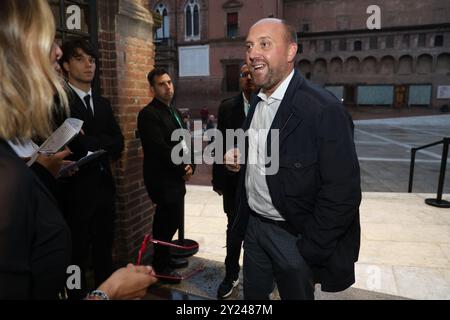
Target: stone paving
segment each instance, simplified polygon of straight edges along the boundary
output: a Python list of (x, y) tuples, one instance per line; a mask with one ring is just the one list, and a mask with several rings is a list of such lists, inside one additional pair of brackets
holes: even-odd
[[(373, 120), (355, 120), (355, 142), (361, 169), (362, 187), (363, 191), (391, 192), (407, 192), (410, 166), (411, 148), (417, 147), (439, 141), (446, 137), (450, 137), (450, 115), (431, 116)], [(413, 188), (413, 192), (436, 193), (437, 188), (443, 148), (442, 144), (426, 149), (417, 152)], [(444, 185), (444, 192), (450, 193), (450, 166), (447, 165), (446, 178)]]
[[(316, 299), (450, 299), (450, 210), (431, 207), (424, 204), (424, 199), (433, 195), (427, 194), (385, 193), (370, 193), (363, 193), (361, 208), (361, 222), (362, 230), (360, 258), (356, 266), (357, 281), (352, 288), (337, 294), (323, 293), (317, 286)], [(183, 292), (198, 298), (215, 300), (217, 288), (224, 275), (225, 242), (226, 218), (222, 211), (221, 200), (208, 186), (189, 186), (186, 201), (186, 217), (185, 238), (197, 241), (200, 246), (199, 252), (193, 257), (189, 258), (190, 266), (185, 270), (181, 269), (180, 272), (185, 274), (199, 266), (205, 266), (204, 271), (175, 286), (161, 286), (168, 288), (179, 295)], [(230, 299), (242, 299), (242, 275), (238, 292)]]

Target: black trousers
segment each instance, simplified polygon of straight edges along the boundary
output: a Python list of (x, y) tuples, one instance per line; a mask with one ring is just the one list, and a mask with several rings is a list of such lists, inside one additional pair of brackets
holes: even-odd
[(226, 247), (226, 255), (225, 262), (226, 278), (234, 280), (238, 278), (240, 267), (239, 262), (241, 250), (243, 239), (235, 233), (231, 232), (231, 228), (233, 224), (236, 217), (236, 211), (234, 205), (235, 192), (229, 190), (228, 192), (224, 191), (223, 196), (224, 205), (224, 209), (227, 215)]
[[(170, 242), (178, 229), (180, 225), (181, 218), (184, 213), (184, 196), (175, 199), (171, 199), (170, 202), (166, 201), (161, 201), (156, 204), (156, 209), (153, 224), (153, 239)], [(156, 272), (161, 272), (168, 268), (169, 268), (170, 256), (170, 250), (168, 246), (155, 245), (154, 249), (153, 266)]]
[[(72, 264), (80, 267), (81, 271), (81, 290), (69, 290), (69, 298), (78, 299), (83, 298), (92, 288), (88, 287), (86, 275), (92, 265), (94, 273), (94, 287), (96, 288), (108, 278), (113, 273), (112, 250), (114, 235), (115, 205), (114, 198), (115, 195), (114, 188), (111, 184), (111, 180), (100, 177), (95, 184), (97, 188), (95, 191), (88, 187), (83, 191), (78, 189), (78, 192), (74, 190), (72, 192), (78, 196), (75, 198), (69, 197), (64, 210), (67, 222), (71, 230), (72, 246)], [(75, 184), (74, 187), (81, 188), (79, 185)]]
[(278, 225), (264, 221), (252, 215), (250, 215), (244, 242), (244, 299), (249, 300), (267, 300), (274, 289), (276, 282), (281, 299), (297, 299), (314, 300), (314, 281), (312, 271), (299, 252), (296, 245), (298, 237)]

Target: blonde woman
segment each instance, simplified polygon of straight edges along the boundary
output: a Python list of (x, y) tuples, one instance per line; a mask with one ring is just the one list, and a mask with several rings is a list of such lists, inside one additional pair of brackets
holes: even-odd
[[(26, 139), (36, 135), (44, 137), (50, 133), (52, 125), (53, 97), (55, 92), (64, 106), (68, 102), (54, 67), (58, 48), (54, 45), (55, 27), (51, 11), (46, 0), (1, 0), (0, 5), (0, 214), (0, 299), (56, 299), (62, 296), (66, 283), (67, 269), (69, 263), (71, 243), (70, 233), (53, 197), (42, 183), (8, 145), (7, 140)], [(156, 281), (153, 271), (150, 267), (138, 267), (130, 264), (125, 268), (119, 269), (96, 290), (89, 295), (89, 299), (130, 299), (139, 298), (145, 295), (147, 287)]]

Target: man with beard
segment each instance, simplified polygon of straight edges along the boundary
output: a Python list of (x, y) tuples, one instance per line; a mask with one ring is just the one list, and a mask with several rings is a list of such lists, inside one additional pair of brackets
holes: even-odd
[[(181, 218), (184, 213), (184, 198), (186, 191), (185, 184), (192, 176), (195, 168), (193, 164), (175, 164), (172, 160), (171, 156), (173, 148), (180, 143), (184, 145), (183, 150), (192, 154), (186, 141), (171, 141), (171, 134), (178, 129), (186, 129), (186, 125), (182, 120), (182, 115), (172, 104), (174, 93), (174, 86), (170, 76), (164, 68), (154, 68), (147, 76), (151, 92), (154, 97), (152, 101), (138, 113), (138, 128), (144, 154), (144, 162), (143, 166), (144, 182), (149, 196), (156, 205), (156, 209), (153, 221), (153, 237), (158, 240), (170, 242), (180, 225)], [(153, 260), (153, 266), (157, 274), (162, 276), (161, 281), (174, 284), (179, 283), (181, 278), (170, 266), (170, 252), (168, 247), (156, 245)]]
[[(249, 134), (248, 151), (245, 155), (246, 164), (238, 164), (239, 152), (232, 150), (234, 161), (226, 165), (229, 170), (240, 173), (237, 203), (237, 215), (232, 230), (244, 237), (244, 299), (269, 299), (276, 283), (282, 299), (314, 299), (314, 283), (321, 283), (323, 291), (342, 291), (355, 282), (354, 265), (358, 258), (360, 241), (359, 206), (361, 198), (359, 166), (353, 139), (353, 122), (347, 111), (332, 94), (304, 79), (294, 67), (297, 50), (297, 38), (295, 29), (278, 19), (269, 18), (260, 20), (250, 28), (246, 42), (246, 59), (256, 86), (262, 89), (252, 101), (248, 116), (243, 126), (243, 130), (253, 129), (257, 134)], [(278, 151), (279, 157), (279, 170), (274, 173), (267, 172), (266, 152), (271, 155)], [(259, 130), (278, 130), (279, 136), (278, 148), (270, 144), (272, 131), (262, 139)], [(251, 157), (257, 159), (256, 163), (247, 160)], [(229, 152), (225, 158), (230, 159)]]

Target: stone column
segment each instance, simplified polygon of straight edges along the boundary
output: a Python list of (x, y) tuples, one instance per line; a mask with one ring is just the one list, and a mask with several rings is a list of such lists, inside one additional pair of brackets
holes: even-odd
[(142, 150), (140, 141), (136, 136), (138, 112), (151, 100), (146, 75), (154, 67), (153, 21), (152, 14), (146, 7), (146, 1), (140, 0), (98, 0), (100, 71), (101, 86), (103, 95), (111, 100), (114, 113), (125, 138), (125, 147), (121, 159), (113, 164), (117, 191), (116, 202), (116, 211), (117, 215), (115, 232), (114, 253), (114, 258), (117, 263), (134, 262), (136, 254), (145, 233), (151, 232), (152, 220), (154, 210), (152, 202), (148, 198), (143, 181), (142, 164)]

